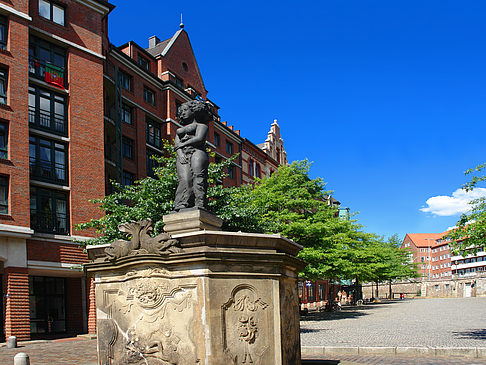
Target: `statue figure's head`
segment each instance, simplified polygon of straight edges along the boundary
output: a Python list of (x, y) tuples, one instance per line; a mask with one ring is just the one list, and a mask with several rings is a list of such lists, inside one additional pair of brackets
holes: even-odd
[(207, 103), (203, 101), (196, 100), (192, 100), (184, 103), (180, 106), (177, 112), (179, 121), (183, 124), (186, 124), (190, 122), (194, 119), (199, 123), (207, 124), (212, 117), (212, 114)]

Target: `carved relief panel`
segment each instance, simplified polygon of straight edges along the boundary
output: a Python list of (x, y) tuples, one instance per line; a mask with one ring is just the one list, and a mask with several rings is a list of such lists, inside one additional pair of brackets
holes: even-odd
[(174, 365), (199, 364), (192, 328), (194, 319), (197, 296), (196, 284), (181, 284), (176, 281), (157, 277), (150, 277), (142, 271), (137, 273), (129, 272), (117, 282), (100, 284), (98, 299), (103, 302), (98, 303), (98, 324), (99, 360), (102, 365), (140, 364), (157, 365)]
[(280, 309), (281, 315), (281, 332), (282, 354), (282, 361), (283, 365), (289, 365), (300, 364), (300, 323), (298, 293), (296, 280), (292, 279), (288, 279), (280, 282), (280, 299), (281, 305)]
[(247, 364), (263, 365), (272, 363), (273, 347), (272, 341), (273, 337), (270, 332), (273, 327), (271, 320), (271, 313), (272, 309), (268, 299), (263, 299), (252, 285), (243, 284), (237, 286), (233, 289), (230, 297), (226, 303), (222, 306), (222, 328), (223, 350), (226, 355), (234, 365)]

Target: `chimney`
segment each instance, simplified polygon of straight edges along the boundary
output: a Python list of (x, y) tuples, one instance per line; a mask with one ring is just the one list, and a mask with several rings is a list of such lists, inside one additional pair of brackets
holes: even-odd
[(156, 36), (154, 35), (149, 38), (149, 47), (150, 49), (155, 47), (159, 42), (160, 44), (160, 39)]

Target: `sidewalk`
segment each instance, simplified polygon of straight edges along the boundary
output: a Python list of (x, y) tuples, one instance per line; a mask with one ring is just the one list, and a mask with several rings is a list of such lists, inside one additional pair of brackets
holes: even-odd
[(20, 342), (18, 347), (14, 349), (8, 349), (5, 347), (0, 347), (0, 364), (8, 365), (13, 364), (13, 358), (18, 353), (23, 352), (29, 355), (31, 365), (96, 365), (97, 363), (97, 355), (96, 340), (88, 340), (77, 337), (78, 338), (68, 338), (56, 340), (42, 340), (36, 341)]

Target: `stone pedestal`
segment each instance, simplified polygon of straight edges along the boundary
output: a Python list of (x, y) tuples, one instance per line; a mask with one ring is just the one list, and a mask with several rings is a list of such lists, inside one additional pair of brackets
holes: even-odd
[(146, 254), (141, 250), (136, 254), (107, 261), (100, 253), (101, 248), (95, 246), (87, 250), (94, 262), (84, 265), (88, 275), (94, 276), (96, 299), (99, 364), (175, 364), (179, 365), (192, 364), (220, 365), (239, 364), (271, 365), (278, 364), (295, 365), (300, 363), (300, 343), (297, 283), (297, 273), (303, 266), (302, 261), (294, 257), (302, 247), (279, 235), (270, 235), (201, 230), (192, 232), (175, 234), (170, 238), (178, 240), (179, 252), (163, 254)]

